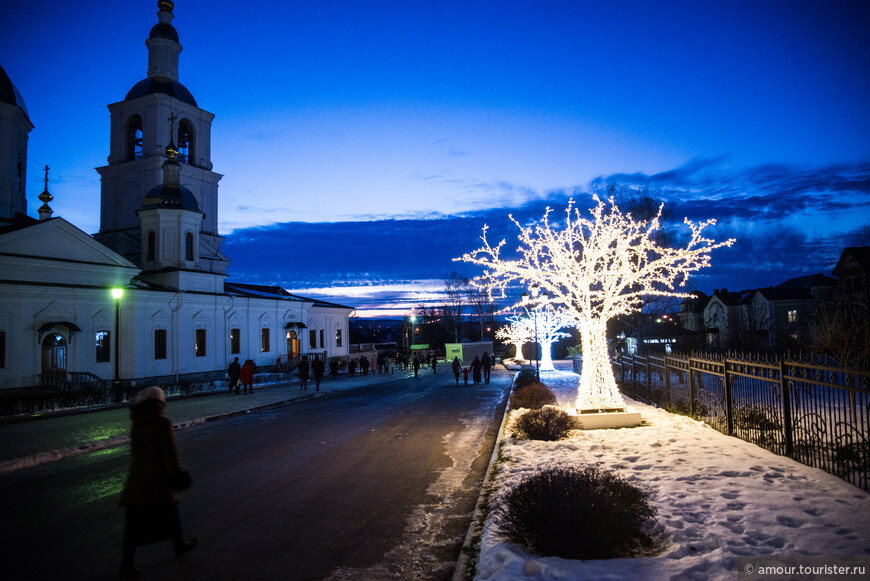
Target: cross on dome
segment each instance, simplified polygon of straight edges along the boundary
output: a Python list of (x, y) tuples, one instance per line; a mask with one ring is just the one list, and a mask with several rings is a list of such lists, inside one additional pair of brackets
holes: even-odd
[(170, 141), (165, 150), (166, 153), (169, 158), (174, 161), (177, 155), (178, 150), (174, 143), (174, 132), (175, 122), (177, 117), (173, 111), (170, 116), (166, 119), (170, 124)]
[(48, 202), (53, 201), (53, 197), (48, 191), (48, 187), (47, 185), (49, 180), (48, 175), (50, 167), (47, 164), (44, 168), (45, 173), (44, 182), (45, 182), (44, 191), (37, 198), (44, 203), (38, 210), (39, 220), (45, 220), (50, 218), (54, 211), (48, 206)]

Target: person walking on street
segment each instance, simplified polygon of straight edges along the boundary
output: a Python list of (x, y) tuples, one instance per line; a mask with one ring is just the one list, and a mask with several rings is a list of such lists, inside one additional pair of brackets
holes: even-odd
[(474, 360), (473, 360), (471, 365), (473, 381), (474, 385), (479, 385), (481, 382), (481, 373), (482, 365), (479, 357), (475, 356)]
[(462, 365), (457, 355), (452, 362), (452, 370), (455, 377), (456, 385), (459, 385), (459, 381), (460, 375), (462, 371)]
[(329, 366), (331, 378), (335, 379), (337, 377), (339, 369), (339, 363), (337, 358), (333, 358), (330, 362)]
[(302, 357), (299, 362), (298, 367), (298, 374), (300, 381), (300, 390), (307, 390), (307, 386), (309, 374), (310, 365), (306, 357)]
[[(241, 369), (241, 373), (240, 380), (243, 387), (243, 394), (252, 393), (253, 391), (253, 378), (255, 371), (255, 365), (251, 359), (247, 359)], [(238, 394), (238, 389), (236, 389), (236, 393)]]
[(234, 387), (236, 394), (238, 394), (239, 388), (239, 384), (241, 373), (241, 366), (239, 363), (239, 358), (235, 357), (228, 367), (229, 389), (229, 394), (232, 394)]
[(183, 537), (177, 505), (178, 499), (176, 491), (187, 487), (177, 483), (173, 489), (172, 482), (180, 480), (179, 476), (186, 476), (189, 487), (189, 476), (182, 470), (171, 420), (165, 417), (165, 393), (160, 387), (152, 386), (141, 390), (137, 395), (131, 408), (132, 429), (130, 442), (131, 460), (129, 471), (120, 499), (120, 505), (125, 507), (125, 522), (122, 545), (122, 557), (120, 576), (125, 579), (138, 577), (142, 572), (134, 567), (135, 552), (138, 546), (172, 539), (176, 558), (180, 558), (198, 545), (196, 537), (186, 542)]
[(315, 358), (311, 365), (315, 381), (316, 387), (316, 391), (319, 391), (319, 387), (325, 371), (325, 365), (323, 361), (324, 360), (320, 360), (318, 355), (315, 355)]
[(420, 360), (418, 356), (414, 355), (413, 361), (412, 363), (414, 370), (414, 374), (416, 378), (418, 375), (419, 370), (420, 366)]
[(436, 369), (437, 365), (437, 359), (433, 354), (431, 361), (431, 365), (433, 372), (433, 374), (437, 373)]
[(484, 383), (488, 385), (490, 381), (491, 363), (491, 359), (487, 352), (484, 352), (482, 358), (482, 366)]

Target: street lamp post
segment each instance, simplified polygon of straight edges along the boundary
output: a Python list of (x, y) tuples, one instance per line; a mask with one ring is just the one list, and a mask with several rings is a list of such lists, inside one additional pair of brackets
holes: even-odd
[[(537, 314), (537, 306), (533, 307), (534, 329), (534, 344), (536, 377), (539, 381), (540, 378), (539, 371), (538, 348)], [(531, 293), (531, 299), (532, 301), (536, 300), (540, 291), (540, 287), (535, 283), (529, 289)], [(529, 293), (525, 292), (521, 295), (523, 305), (527, 305), (530, 301), (530, 297)]]
[(535, 356), (536, 378), (540, 380), (539, 365), (538, 345), (539, 341), (537, 323), (537, 313), (538, 307), (541, 302), (547, 302), (549, 298), (546, 292), (541, 293), (540, 288), (536, 282), (529, 287), (530, 295), (525, 291), (521, 296), (522, 304), (527, 306), (530, 302), (534, 303), (533, 313), (534, 327), (534, 344)]
[(114, 353), (114, 384), (117, 384), (119, 380), (119, 344), (120, 312), (120, 301), (123, 295), (123, 288), (112, 288), (111, 293), (114, 303), (115, 308)]

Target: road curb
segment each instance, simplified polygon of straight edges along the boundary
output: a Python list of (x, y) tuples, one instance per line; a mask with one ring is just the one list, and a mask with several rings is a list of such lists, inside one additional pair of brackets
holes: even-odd
[[(60, 460), (107, 449), (126, 444), (130, 441), (130, 435), (122, 435), (91, 443), (37, 453), (31, 455), (7, 460), (0, 462), (0, 474), (7, 474), (21, 469), (34, 467), (46, 463)], [(174, 430), (181, 430), (210, 422), (255, 412), (299, 403), (327, 395), (328, 391), (300, 395), (293, 398), (281, 400), (244, 409), (214, 414), (173, 424)]]
[(470, 579), (469, 575), (472, 568), (476, 565), (479, 553), (475, 557), (472, 563), (472, 552), (475, 545), (481, 541), (476, 539), (481, 532), (485, 523), (480, 523), (486, 498), (491, 489), (494, 482), (493, 468), (497, 462), (501, 448), (501, 443), (510, 409), (510, 400), (513, 384), (516, 377), (516, 373), (511, 381), (511, 389), (509, 390), (500, 426), (495, 439), (494, 448), (487, 466), (481, 490), (473, 512), (471, 522), (460, 551), (460, 555), (457, 561), (451, 581), (466, 581)]

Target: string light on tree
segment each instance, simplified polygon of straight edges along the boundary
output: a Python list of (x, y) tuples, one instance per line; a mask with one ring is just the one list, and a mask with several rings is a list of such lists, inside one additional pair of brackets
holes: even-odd
[(576, 322), (566, 309), (561, 307), (555, 309), (548, 301), (544, 306), (537, 309), (537, 321), (538, 341), (541, 347), (540, 371), (555, 371), (551, 355), (552, 345), (559, 339), (570, 335), (559, 330), (568, 327), (574, 327)]
[(515, 359), (520, 361), (524, 360), (522, 349), (523, 344), (534, 340), (534, 333), (531, 318), (526, 310), (525, 316), (518, 314), (509, 315), (506, 319), (507, 325), (497, 330), (495, 334), (496, 338), (509, 343), (515, 345), (516, 351)]
[(655, 296), (689, 297), (688, 293), (676, 291), (676, 287), (684, 285), (689, 274), (709, 265), (712, 250), (733, 244), (733, 239), (718, 243), (703, 236), (704, 229), (715, 224), (715, 219), (696, 224), (686, 219), (687, 240), (682, 247), (661, 246), (656, 240), (662, 209), (650, 220), (634, 221), (630, 214), (623, 214), (611, 198), (606, 203), (596, 196), (587, 218), (569, 201), (563, 224), (550, 224), (550, 207), (539, 222), (525, 228), (510, 215), (510, 219), (519, 229), (516, 259), (502, 258), (503, 240), (493, 247), (487, 240), (487, 226), (483, 227), (482, 247), (457, 259), (484, 267), (484, 271), (477, 282), (498, 292), (503, 298), (506, 286), (536, 284), (547, 293), (551, 301), (564, 307), (580, 331), (583, 357), (583, 366), (576, 406), (579, 410), (624, 409), (625, 405), (617, 387), (610, 362), (606, 333), (607, 322), (612, 318), (640, 310), (644, 297)]

